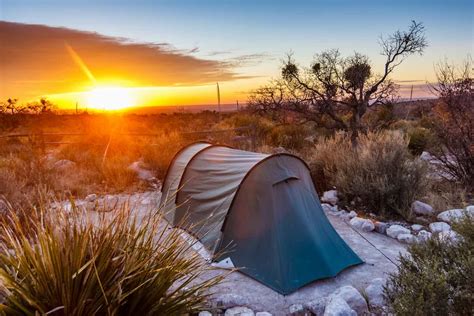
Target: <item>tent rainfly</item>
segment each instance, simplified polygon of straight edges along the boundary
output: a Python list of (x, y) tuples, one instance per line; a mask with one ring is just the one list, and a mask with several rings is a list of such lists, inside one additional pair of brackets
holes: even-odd
[(239, 268), (241, 272), (255, 279), (282, 294), (288, 294), (313, 281), (334, 276), (347, 267), (363, 262), (342, 239), (333, 228), (323, 211), (317, 195), (306, 163), (296, 156), (285, 153), (270, 155), (239, 150), (223, 146), (200, 142), (189, 145), (176, 154), (168, 169), (162, 189), (162, 207), (170, 224), (184, 229), (199, 240), (212, 255), (215, 262), (226, 262)]

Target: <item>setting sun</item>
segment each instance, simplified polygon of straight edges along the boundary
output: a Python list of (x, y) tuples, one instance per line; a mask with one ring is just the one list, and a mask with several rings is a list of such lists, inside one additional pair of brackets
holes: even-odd
[(87, 104), (89, 108), (109, 110), (120, 110), (126, 108), (132, 107), (135, 105), (135, 101), (132, 95), (129, 90), (125, 88), (115, 87), (102, 87), (100, 88), (96, 88), (87, 93)]

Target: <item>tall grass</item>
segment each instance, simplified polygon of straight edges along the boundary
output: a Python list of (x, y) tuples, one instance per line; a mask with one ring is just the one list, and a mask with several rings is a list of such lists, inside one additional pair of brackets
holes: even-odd
[(6, 301), (0, 307), (0, 311), (12, 315), (35, 315), (42, 314), (63, 315), (178, 315), (198, 310), (203, 307), (206, 299), (211, 293), (208, 289), (222, 280), (222, 276), (210, 278), (205, 275), (211, 267), (195, 253), (191, 251), (191, 245), (181, 239), (179, 231), (168, 229), (162, 220), (161, 214), (155, 211), (140, 217), (133, 215), (127, 207), (115, 210), (113, 217), (87, 215), (74, 208), (69, 214), (62, 210), (47, 210), (43, 207), (35, 211), (30, 209), (30, 216), (26, 225), (13, 211), (0, 223), (0, 282), (5, 287)]

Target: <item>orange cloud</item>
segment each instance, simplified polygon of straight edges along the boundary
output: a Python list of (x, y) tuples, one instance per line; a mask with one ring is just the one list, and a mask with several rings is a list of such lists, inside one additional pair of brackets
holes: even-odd
[[(29, 98), (43, 95), (73, 91), (80, 91), (92, 85), (89, 74), (73, 60), (68, 45), (77, 54), (98, 82), (111, 81), (127, 86), (170, 86), (183, 85), (190, 86), (246, 78), (235, 71), (236, 61), (220, 61), (209, 59), (203, 59), (190, 55), (198, 50), (184, 51), (173, 49), (170, 45), (162, 43), (138, 43), (127, 39), (107, 36), (95, 33), (50, 26), (24, 24), (0, 21), (0, 98), (12, 97)], [(244, 59), (250, 58), (244, 55)]]

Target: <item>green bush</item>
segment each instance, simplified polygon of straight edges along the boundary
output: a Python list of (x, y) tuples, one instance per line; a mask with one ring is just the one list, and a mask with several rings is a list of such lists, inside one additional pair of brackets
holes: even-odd
[(0, 307), (0, 314), (19, 315), (179, 315), (195, 311), (203, 307), (204, 302), (210, 293), (209, 288), (219, 282), (223, 277), (208, 278), (203, 274), (211, 268), (197, 253), (189, 251), (193, 247), (182, 239), (178, 230), (169, 230), (161, 221), (161, 215), (151, 212), (140, 218), (133, 216), (126, 207), (114, 210), (113, 217), (86, 215), (75, 208), (69, 213), (63, 210), (31, 212), (28, 223), (21, 222), (14, 213), (0, 223), (0, 280), (6, 294), (5, 301)]
[(352, 145), (350, 137), (343, 134), (338, 134), (332, 138), (320, 142), (316, 145), (310, 158), (314, 175), (320, 174), (328, 186), (335, 186), (346, 203), (354, 202), (374, 213), (392, 217), (397, 214), (406, 218), (410, 218), (410, 205), (416, 197), (424, 193), (426, 186), (426, 166), (422, 161), (412, 158), (407, 148), (409, 142), (399, 132), (378, 132), (359, 136), (357, 146)]
[(454, 230), (461, 236), (457, 242), (439, 238), (433, 238), (424, 243), (411, 245), (408, 250), (409, 255), (401, 257), (400, 264), (397, 273), (391, 275), (385, 288), (385, 295), (393, 312), (398, 315), (474, 315), (474, 220), (471, 216), (452, 226)]
[(413, 129), (408, 132), (409, 142), (408, 147), (411, 153), (415, 155), (419, 155), (424, 151), (426, 150), (431, 141), (432, 137), (431, 133), (428, 129), (420, 127), (418, 127)]

